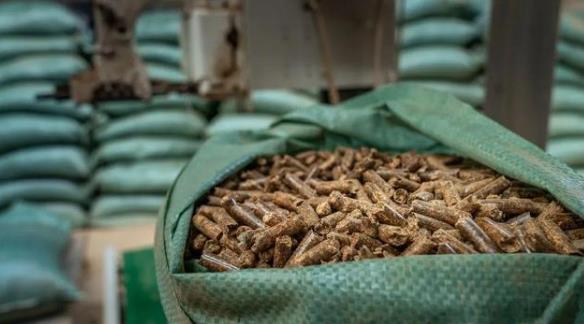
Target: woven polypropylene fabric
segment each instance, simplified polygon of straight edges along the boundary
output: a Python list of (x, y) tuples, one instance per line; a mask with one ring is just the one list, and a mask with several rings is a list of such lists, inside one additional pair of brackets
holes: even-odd
[[(541, 316), (540, 312), (555, 298), (581, 262), (575, 258), (546, 255), (542, 256), (521, 255), (501, 256), (425, 256), (338, 264), (329, 266), (314, 266), (303, 269), (286, 269), (242, 271), (227, 274), (209, 273), (176, 278), (175, 287), (178, 299), (197, 306), (197, 312), (190, 313), (197, 322), (220, 322), (224, 321), (310, 323), (372, 323), (390, 320), (400, 323), (443, 322), (479, 322), (489, 318), (514, 323), (535, 320)], [(566, 293), (578, 298), (582, 298), (581, 285), (571, 285)], [(579, 270), (576, 274), (580, 280), (584, 279)], [(522, 303), (516, 304), (518, 296), (522, 296)], [(549, 268), (551, 263), (558, 263), (557, 267)]]
[(350, 322), (365, 323), (395, 321), (400, 322), (442, 322), (446, 323), (491, 322), (573, 321), (584, 320), (584, 267), (582, 258), (544, 254), (530, 255), (422, 256), (348, 263), (292, 269), (252, 269), (229, 273), (187, 273), (183, 259), (190, 228), (190, 216), (199, 199), (215, 185), (247, 165), (256, 157), (310, 149), (330, 149), (336, 146), (370, 146), (386, 151), (416, 150), (438, 152), (454, 151), (477, 160), (506, 175), (548, 190), (566, 206), (580, 216), (584, 216), (584, 179), (562, 163), (449, 95), (412, 86), (398, 85), (382, 88), (349, 101), (337, 108), (315, 107), (287, 115), (265, 132), (219, 136), (208, 141), (183, 170), (169, 193), (158, 223), (155, 248), (157, 272), (165, 314), (171, 322), (250, 322), (329, 323)]

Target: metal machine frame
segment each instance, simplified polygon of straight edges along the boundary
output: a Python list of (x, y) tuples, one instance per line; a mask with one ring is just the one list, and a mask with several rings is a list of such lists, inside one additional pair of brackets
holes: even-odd
[[(541, 147), (545, 147), (551, 100), (551, 93), (560, 0), (492, 0), (492, 14), (489, 35), (485, 113), (505, 126)], [(215, 99), (245, 93), (257, 86), (264, 87), (268, 79), (249, 78), (250, 70), (241, 64), (242, 58), (236, 51), (246, 47), (251, 56), (243, 59), (257, 68), (262, 62), (252, 55), (266, 51), (258, 37), (241, 41), (238, 34), (225, 38), (227, 54), (220, 59), (231, 64), (216, 64), (215, 76), (220, 76), (209, 82), (205, 80), (176, 85), (153, 81), (147, 82), (141, 60), (135, 52), (133, 37), (133, 25), (141, 9), (149, 1), (117, 0), (94, 0), (98, 45), (93, 57), (94, 69), (77, 76), (69, 85), (58, 90), (57, 97), (64, 97), (68, 95), (81, 102), (127, 98), (148, 99), (151, 94), (178, 91), (197, 93)], [(320, 69), (322, 73), (316, 75), (323, 80), (332, 102), (339, 101), (338, 87), (346, 86), (347, 75), (358, 75), (362, 80), (362, 74), (350, 74), (356, 71), (364, 71), (361, 65), (356, 69), (346, 64), (360, 64), (359, 60), (342, 58), (339, 62), (338, 51), (349, 50), (343, 43), (343, 35), (333, 36), (330, 31), (343, 26), (335, 23), (335, 16), (329, 14), (338, 3), (330, 0), (296, 0), (304, 2), (307, 11), (312, 13), (312, 27), (307, 26), (305, 18), (299, 26), (303, 28), (313, 28), (310, 37), (312, 46), (307, 57), (310, 69)], [(397, 44), (396, 37), (395, 0), (369, 0), (380, 13), (386, 9), (385, 27), (376, 26), (372, 31), (371, 43), (374, 49), (370, 61), (372, 74), (370, 86), (395, 81), (397, 68)], [(172, 4), (183, 3), (186, 18), (195, 7), (205, 6), (211, 7), (221, 1), (173, 0)], [(268, 6), (269, 0), (241, 0), (237, 1), (223, 1), (230, 6), (229, 10), (240, 10), (236, 4), (242, 3), (260, 12), (263, 4)], [(298, 64), (300, 58), (275, 56), (269, 57), (269, 66)], [(243, 27), (233, 23), (235, 27), (259, 32), (258, 24)], [(287, 32), (294, 30), (283, 23), (279, 26)], [(375, 25), (381, 24), (381, 15), (375, 17)], [(306, 79), (306, 75), (296, 74), (296, 80)], [(277, 47), (274, 53), (287, 54)], [(386, 45), (395, 50), (382, 50)], [(260, 73), (266, 74), (265, 69), (260, 69)], [(285, 35), (280, 45), (285, 43)], [(241, 82), (247, 78), (249, 83)]]

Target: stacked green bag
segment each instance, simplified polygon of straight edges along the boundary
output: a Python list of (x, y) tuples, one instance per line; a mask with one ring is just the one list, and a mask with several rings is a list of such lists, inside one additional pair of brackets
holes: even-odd
[(455, 323), (581, 323), (584, 319), (584, 261), (583, 257), (546, 254), (516, 254), (432, 255), (370, 260), (285, 269), (250, 269), (220, 273), (207, 272), (196, 265), (197, 260), (185, 260), (193, 211), (212, 188), (254, 161), (256, 157), (310, 150), (331, 150), (339, 146), (374, 147), (382, 151), (454, 152), (473, 159), (507, 176), (547, 190), (575, 214), (584, 217), (584, 179), (563, 163), (451, 96), (423, 88), (406, 85), (397, 85), (378, 89), (334, 107), (316, 107), (291, 113), (280, 119), (268, 129), (260, 132), (217, 136), (206, 142), (177, 178), (171, 189), (158, 221), (155, 243), (155, 260), (161, 300), (168, 322), (174, 323)]
[(186, 79), (185, 75), (181, 70), (181, 61), (182, 53), (179, 45), (180, 25), (181, 18), (178, 10), (152, 10), (141, 14), (136, 25), (136, 37), (138, 45), (138, 51), (144, 61), (145, 61), (150, 78), (172, 82), (184, 82)]
[(170, 94), (162, 96), (157, 96), (146, 102), (136, 101), (120, 101), (99, 103), (95, 108), (97, 114), (96, 125), (91, 135), (96, 146), (92, 154), (93, 175), (91, 187), (94, 191), (95, 195), (90, 211), (91, 224), (98, 226), (120, 225), (144, 221), (153, 221), (163, 201), (165, 193), (186, 162), (198, 149), (205, 131), (206, 121), (204, 117), (207, 107), (206, 101), (191, 95)]
[(228, 132), (241, 131), (251, 131), (265, 129), (280, 116), (293, 111), (305, 109), (318, 104), (318, 100), (315, 96), (303, 91), (287, 90), (258, 90), (251, 93), (249, 99), (240, 100), (238, 99), (230, 99), (222, 102), (219, 108), (219, 114), (210, 124), (206, 132), (207, 136), (212, 136)]
[(67, 101), (45, 100), (36, 99), (38, 95), (52, 93), (56, 84), (65, 82), (74, 74), (86, 68), (86, 64), (77, 54), (81, 36), (81, 22), (63, 6), (55, 2), (36, 1), (6, 1), (0, 3), (0, 208), (4, 208), (13, 202), (22, 200), (36, 202), (70, 221), (75, 226), (81, 226), (85, 221), (86, 192), (84, 185), (90, 173), (87, 152), (89, 141), (85, 123), (90, 119), (91, 109), (87, 106), (79, 106)]
[(0, 322), (5, 323), (28, 320), (64, 309), (68, 302), (78, 299), (80, 295), (65, 268), (65, 258), (70, 240), (70, 224), (57, 216), (33, 204), (16, 203), (0, 214)]
[(399, 2), (398, 10), (399, 28), (399, 41), (400, 49), (398, 70), (400, 80), (408, 81), (418, 85), (452, 94), (464, 101), (476, 107), (481, 107), (484, 101), (485, 93), (483, 87), (477, 80), (482, 72), (484, 63), (484, 49), (476, 44), (480, 43), (480, 29), (475, 21), (482, 12), (487, 4), (480, 4), (476, 1), (468, 0), (404, 0)]
[(557, 65), (555, 77), (556, 82), (553, 91), (552, 111), (549, 122), (549, 138), (547, 152), (584, 173), (584, 12), (578, 11), (571, 11), (563, 14), (560, 21), (559, 32), (559, 38), (557, 46)]

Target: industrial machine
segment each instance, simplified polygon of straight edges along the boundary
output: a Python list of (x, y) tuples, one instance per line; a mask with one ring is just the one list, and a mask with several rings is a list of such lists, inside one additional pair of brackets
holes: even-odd
[(241, 0), (225, 6), (215, 3), (192, 3), (185, 8), (185, 18), (183, 22), (183, 45), (186, 71), (190, 79), (201, 83), (201, 93), (234, 93), (266, 88), (327, 88), (332, 102), (338, 102), (338, 89), (349, 88), (368, 88), (396, 80), (396, 63), (395, 2), (391, 0), (369, 0), (344, 2), (342, 6), (331, 0)]
[(133, 99), (147, 100), (154, 94), (174, 91), (195, 93), (213, 99), (244, 95), (253, 89), (274, 88), (327, 88), (332, 102), (339, 102), (339, 88), (367, 88), (396, 80), (395, 21), (395, 0), (369, 0), (348, 2), (341, 6), (333, 0), (296, 0), (183, 1), (184, 16), (181, 40), (183, 50), (183, 68), (190, 81), (184, 84), (174, 84), (148, 79), (144, 65), (137, 53), (133, 34), (137, 18), (148, 2), (142, 1), (93, 0), (93, 13), (95, 28), (95, 47), (93, 51), (92, 68), (73, 77), (68, 84), (57, 90), (57, 97), (70, 97), (79, 102), (90, 102), (106, 100)]
[[(149, 3), (145, 1), (119, 0), (93, 0), (96, 40), (91, 69), (76, 76), (67, 84), (57, 89), (56, 97), (70, 97), (79, 102), (127, 99), (147, 100), (154, 94), (170, 92), (189, 92), (213, 99), (232, 97), (243, 97), (252, 90), (267, 88), (327, 88), (329, 101), (335, 103), (339, 101), (339, 89), (369, 88), (397, 80), (396, 12), (397, 0), (369, 0), (340, 2), (331, 0), (174, 0), (183, 7), (183, 23), (181, 37), (183, 51), (183, 69), (189, 81), (180, 85), (156, 80), (148, 80), (144, 66), (136, 52), (133, 35), (135, 22), (140, 13)], [(493, 0), (491, 20), (499, 22), (491, 25), (488, 37), (490, 41), (488, 56), (486, 114), (540, 146), (545, 146), (551, 99), (551, 90), (559, 8), (559, 0), (548, 1), (522, 0), (515, 1)]]

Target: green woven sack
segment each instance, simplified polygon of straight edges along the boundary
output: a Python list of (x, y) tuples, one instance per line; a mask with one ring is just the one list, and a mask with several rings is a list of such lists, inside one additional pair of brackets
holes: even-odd
[(28, 1), (14, 0), (10, 1), (0, 2), (0, 34), (17, 35), (27, 35), (70, 34), (78, 31), (81, 24), (77, 18), (63, 6), (57, 3), (49, 1)]
[(563, 64), (556, 64), (554, 71), (554, 82), (557, 84), (569, 84), (584, 85), (584, 78), (578, 71)]
[(244, 114), (226, 114), (217, 116), (209, 125), (206, 130), (206, 136), (214, 136), (228, 132), (247, 131), (254, 131), (266, 129), (276, 120), (276, 117), (272, 115), (249, 113)]
[(165, 195), (108, 195), (99, 197), (92, 205), (90, 214), (91, 220), (91, 224), (97, 226), (105, 226), (129, 224), (143, 222), (154, 222), (161, 206), (163, 206)]
[(48, 81), (35, 80), (31, 81), (24, 81), (13, 83), (7, 84), (0, 86), (0, 102), (15, 102), (24, 101), (28, 102), (36, 100), (38, 95), (44, 94), (53, 93), (55, 88), (55, 83)]
[(454, 45), (463, 46), (479, 36), (478, 30), (475, 25), (465, 20), (453, 18), (429, 18), (405, 24), (400, 30), (399, 44), (403, 48), (425, 45)]
[(560, 111), (565, 112), (572, 112), (584, 114), (584, 88), (573, 85), (558, 85), (553, 88), (552, 97), (552, 107), (553, 111), (558, 112)]
[(173, 66), (180, 69), (181, 59), (181, 51), (180, 47), (176, 46), (169, 45), (162, 43), (142, 43), (138, 45), (138, 52), (142, 59), (148, 63), (152, 62), (157, 63)]
[(81, 204), (85, 202), (87, 198), (87, 192), (83, 186), (67, 180), (59, 179), (24, 179), (0, 183), (0, 209), (8, 205), (13, 202), (19, 201), (40, 202), (51, 202), (60, 201)]
[(66, 303), (81, 297), (79, 292), (65, 272), (63, 258), (70, 239), (70, 228), (68, 224), (52, 214), (34, 205), (24, 204), (15, 204), (9, 209), (0, 214), (0, 322), (4, 323), (28, 319), (32, 317), (54, 312), (65, 307)]
[(303, 109), (318, 104), (318, 99), (310, 95), (296, 91), (284, 90), (259, 90), (252, 93), (249, 101), (239, 101), (234, 99), (223, 101), (219, 109), (221, 114), (231, 113), (235, 113), (239, 111), (252, 111), (256, 113), (278, 115), (282, 115), (298, 109)]
[(4, 62), (0, 65), (0, 85), (8, 84), (16, 82), (35, 80), (42, 80), (58, 82), (65, 82), (73, 75), (80, 71), (85, 69), (88, 65), (79, 57), (72, 54), (50, 54), (42, 55), (31, 55), (23, 56)]
[(117, 162), (139, 161), (150, 159), (175, 158), (187, 158), (193, 155), (201, 145), (201, 141), (189, 138), (177, 137), (138, 136), (125, 139), (121, 139), (110, 141), (100, 146), (92, 158), (94, 165), (107, 164)]
[(73, 146), (64, 146), (47, 146), (35, 147), (13, 151), (0, 156), (0, 181), (27, 178), (62, 178), (74, 180), (81, 180), (85, 179), (89, 176), (90, 172), (87, 154), (83, 149)]
[(559, 61), (573, 68), (583, 71), (584, 69), (584, 47), (579, 45), (563, 41), (561, 41), (556, 45), (557, 55)]
[(37, 36), (0, 36), (0, 60), (4, 60), (20, 56), (32, 54), (53, 54), (72, 53), (77, 50), (77, 42), (74, 38), (66, 36), (45, 36), (41, 37)]
[(584, 114), (573, 113), (567, 112), (556, 112), (550, 116), (549, 125), (549, 136), (552, 138), (572, 136), (580, 136), (584, 139)]
[(477, 1), (453, 0), (402, 0), (398, 2), (398, 18), (400, 22), (414, 20), (427, 17), (443, 16), (460, 17), (468, 18), (472, 17), (478, 13), (479, 6), (473, 3)]
[(103, 142), (119, 138), (142, 135), (182, 136), (195, 138), (203, 135), (206, 122), (202, 116), (195, 112), (163, 111), (153, 111), (139, 114), (118, 119), (104, 125), (96, 129), (95, 134), (96, 141)]
[(98, 104), (96, 110), (114, 118), (122, 117), (148, 111), (159, 110), (169, 110), (190, 111), (193, 109), (207, 115), (209, 108), (209, 101), (197, 96), (172, 93), (173, 94), (155, 96), (148, 101), (140, 101), (136, 100), (126, 101), (117, 101), (105, 102)]
[(30, 113), (53, 116), (64, 116), (73, 118), (82, 121), (87, 121), (91, 116), (92, 110), (90, 105), (78, 105), (71, 101), (45, 100), (40, 100), (36, 98), (36, 94), (47, 93), (51, 93), (54, 89), (53, 85), (47, 84), (46, 86), (41, 83), (39, 89), (35, 84), (27, 83), (0, 87), (0, 115), (6, 113)]
[(37, 203), (38, 206), (53, 214), (58, 216), (60, 218), (65, 220), (70, 223), (72, 227), (76, 228), (81, 227), (85, 225), (87, 221), (87, 215), (86, 211), (82, 208), (80, 204), (73, 203), (67, 202), (60, 202), (56, 201), (58, 202)]
[(88, 139), (87, 130), (77, 121), (67, 117), (36, 114), (20, 113), (7, 113), (5, 114), (0, 114), (0, 153), (16, 149), (38, 145), (63, 144), (88, 144)]
[(547, 152), (562, 161), (572, 166), (580, 167), (584, 167), (584, 136), (580, 136), (576, 137), (569, 137), (557, 139), (553, 139), (548, 142), (547, 148)]
[(425, 87), (453, 95), (459, 99), (475, 107), (479, 107), (483, 105), (485, 98), (485, 88), (480, 84), (476, 83), (456, 82), (426, 80), (420, 80), (418, 81), (408, 81), (408, 83)]
[(162, 42), (174, 44), (178, 44), (179, 38), (181, 17), (180, 19), (180, 12), (172, 10), (158, 10), (144, 13), (139, 17), (136, 28), (136, 37), (139, 42)]
[(99, 193), (114, 194), (164, 194), (172, 184), (173, 181), (187, 161), (182, 159), (167, 160), (143, 161), (132, 163), (119, 163), (104, 167), (99, 169), (93, 179), (93, 184)]
[(150, 79), (153, 80), (165, 81), (173, 83), (183, 83), (188, 80), (179, 67), (169, 65), (156, 62), (147, 62), (146, 67), (147, 73)]
[(559, 35), (561, 38), (571, 42), (578, 43), (584, 45), (584, 12), (580, 11), (568, 11), (562, 14), (559, 27)]
[(335, 107), (315, 107), (288, 114), (270, 129), (256, 134), (227, 135), (210, 138), (183, 170), (171, 189), (158, 221), (155, 246), (156, 267), (161, 299), (168, 321), (172, 323), (394, 323), (438, 322), (445, 323), (510, 323), (554, 320), (576, 322), (584, 320), (584, 259), (572, 256), (548, 255), (471, 255), (417, 256), (285, 269), (253, 269), (224, 273), (188, 272), (183, 258), (190, 229), (191, 216), (195, 206), (211, 188), (252, 162), (256, 157), (314, 149), (332, 149), (337, 146), (370, 146), (385, 151), (456, 151), (514, 178), (548, 190), (571, 210), (584, 217), (584, 179), (564, 164), (449, 95), (408, 85), (380, 88)]
[(451, 46), (426, 46), (402, 50), (401, 49), (398, 66), (398, 72), (401, 79), (429, 79), (434, 78), (452, 80), (465, 80), (471, 78), (478, 72), (481, 67), (483, 62), (481, 56), (467, 51), (463, 48)]

